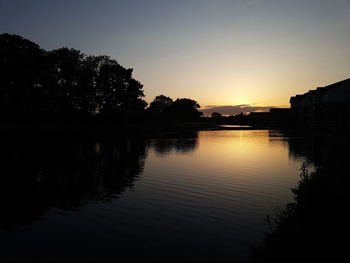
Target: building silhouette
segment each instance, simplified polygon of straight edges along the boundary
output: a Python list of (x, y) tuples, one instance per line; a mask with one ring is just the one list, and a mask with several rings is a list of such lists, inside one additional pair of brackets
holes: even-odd
[(350, 127), (350, 79), (348, 79), (323, 87), (319, 87), (304, 94), (294, 96), (290, 98), (291, 110), (296, 122), (301, 123), (307, 126), (316, 127), (336, 127), (340, 126), (345, 127)]

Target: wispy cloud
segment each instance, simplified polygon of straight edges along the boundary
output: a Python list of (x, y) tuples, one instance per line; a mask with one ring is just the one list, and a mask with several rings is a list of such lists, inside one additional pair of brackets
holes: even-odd
[(275, 108), (275, 106), (256, 106), (248, 104), (243, 104), (239, 105), (225, 105), (223, 106), (211, 105), (201, 109), (201, 110), (205, 116), (211, 115), (211, 113), (216, 112), (218, 112), (224, 115), (233, 115), (240, 114), (241, 112), (245, 113), (256, 112), (260, 111), (261, 112), (266, 112), (270, 110), (271, 108)]

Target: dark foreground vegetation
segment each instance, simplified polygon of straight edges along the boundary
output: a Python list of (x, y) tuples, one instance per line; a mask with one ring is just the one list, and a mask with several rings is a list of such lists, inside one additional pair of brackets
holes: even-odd
[(201, 114), (198, 110), (200, 106), (195, 100), (183, 98), (174, 100), (162, 95), (155, 98), (147, 110), (147, 104), (143, 99), (144, 95), (143, 86), (140, 82), (134, 79), (132, 75), (133, 70), (124, 68), (115, 60), (107, 56), (88, 56), (75, 49), (63, 48), (50, 51), (43, 50), (36, 44), (17, 35), (0, 34), (0, 121), (14, 123), (55, 122), (60, 125), (70, 123), (88, 123), (94, 125), (109, 122), (116, 124), (134, 121), (143, 122), (161, 121), (178, 122), (198, 121)]
[(303, 155), (318, 168), (313, 172), (309, 172), (311, 168), (304, 162), (301, 167), (300, 180), (296, 188), (292, 189), (295, 200), (287, 205), (276, 215), (269, 215), (266, 220), (270, 230), (261, 245), (253, 249), (252, 262), (318, 262), (324, 260), (331, 262), (339, 262), (348, 255), (347, 241), (350, 218), (348, 211), (349, 197), (348, 155), (349, 139), (345, 137), (337, 137), (333, 134), (321, 140), (314, 133), (312, 137), (290, 146), (292, 155)]

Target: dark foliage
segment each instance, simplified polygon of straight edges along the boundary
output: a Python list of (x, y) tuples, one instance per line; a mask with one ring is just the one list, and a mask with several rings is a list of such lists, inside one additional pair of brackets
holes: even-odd
[(150, 103), (150, 107), (148, 108), (148, 112), (151, 119), (162, 120), (173, 120), (190, 121), (197, 120), (202, 114), (202, 112), (199, 112), (200, 105), (194, 100), (186, 98), (177, 99), (174, 101), (169, 97), (163, 95), (155, 96), (155, 99)]
[(222, 118), (222, 114), (218, 112), (214, 112), (211, 114), (211, 118), (216, 119), (221, 119)]
[(93, 119), (116, 120), (136, 115), (142, 112), (147, 104), (143, 99), (143, 85), (132, 77), (132, 69), (124, 69), (117, 61), (106, 56), (86, 56), (78, 50), (66, 48), (62, 48), (48, 52), (42, 49), (36, 44), (17, 35), (3, 34), (0, 37), (0, 107), (2, 119), (18, 121), (19, 120), (41, 120), (52, 119), (65, 120), (80, 120)]
[(43, 105), (39, 105), (39, 101), (41, 101), (45, 95), (43, 92), (43, 87), (45, 80), (43, 76), (45, 75), (46, 54), (44, 50), (40, 49), (39, 46), (32, 42), (15, 35), (3, 34), (0, 37), (0, 106), (1, 114), (9, 113), (13, 116), (17, 117), (26, 117), (29, 115), (42, 110)]
[(310, 173), (304, 163), (301, 168), (300, 180), (297, 187), (292, 189), (295, 197), (295, 201), (286, 205), (285, 208), (278, 213), (274, 220), (269, 216), (266, 219), (271, 231), (260, 246), (254, 249), (253, 262), (315, 262), (327, 259), (334, 262), (340, 261), (340, 259), (347, 255), (346, 241), (343, 240), (344, 234), (349, 232), (349, 216), (346, 210), (349, 198), (347, 187), (349, 183), (347, 176), (343, 176), (345, 172), (340, 167), (324, 168), (319, 169), (315, 172)]
[(156, 96), (152, 102), (150, 104), (149, 111), (155, 114), (169, 113), (173, 104), (173, 100), (169, 97), (162, 95), (158, 95), (160, 96)]

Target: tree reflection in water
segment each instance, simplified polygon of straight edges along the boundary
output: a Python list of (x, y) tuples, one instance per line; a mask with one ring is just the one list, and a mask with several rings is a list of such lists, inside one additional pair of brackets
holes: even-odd
[(182, 135), (173, 135), (165, 141), (161, 138), (154, 140), (147, 140), (141, 137), (95, 138), (75, 138), (64, 136), (34, 136), (29, 139), (9, 136), (3, 137), (0, 150), (1, 179), (0, 190), (0, 227), (7, 228), (17, 225), (27, 225), (40, 218), (52, 207), (67, 210), (76, 210), (88, 202), (98, 201), (103, 202), (117, 198), (127, 189), (133, 188), (136, 179), (142, 174), (144, 166), (147, 149), (152, 148), (160, 155), (165, 155), (173, 150), (180, 152), (186, 152), (194, 150), (197, 145), (197, 133)]
[(2, 140), (0, 155), (1, 170), (0, 199), (1, 210), (0, 219), (0, 226), (5, 227), (18, 224), (29, 224), (40, 217), (51, 207), (69, 210), (77, 209), (89, 201), (105, 201), (111, 198), (117, 198), (125, 189), (134, 187), (134, 181), (143, 170), (145, 157), (145, 141), (141, 139), (123, 139), (93, 140), (62, 137), (37, 137), (29, 139), (12, 138), (8, 137)]
[(174, 134), (169, 138), (169, 136), (159, 136), (155, 139), (149, 141), (148, 146), (154, 149), (154, 150), (158, 156), (165, 156), (175, 150), (176, 152), (181, 153), (188, 153), (195, 150), (198, 144), (198, 133), (196, 132), (187, 133), (189, 132), (186, 133)]

